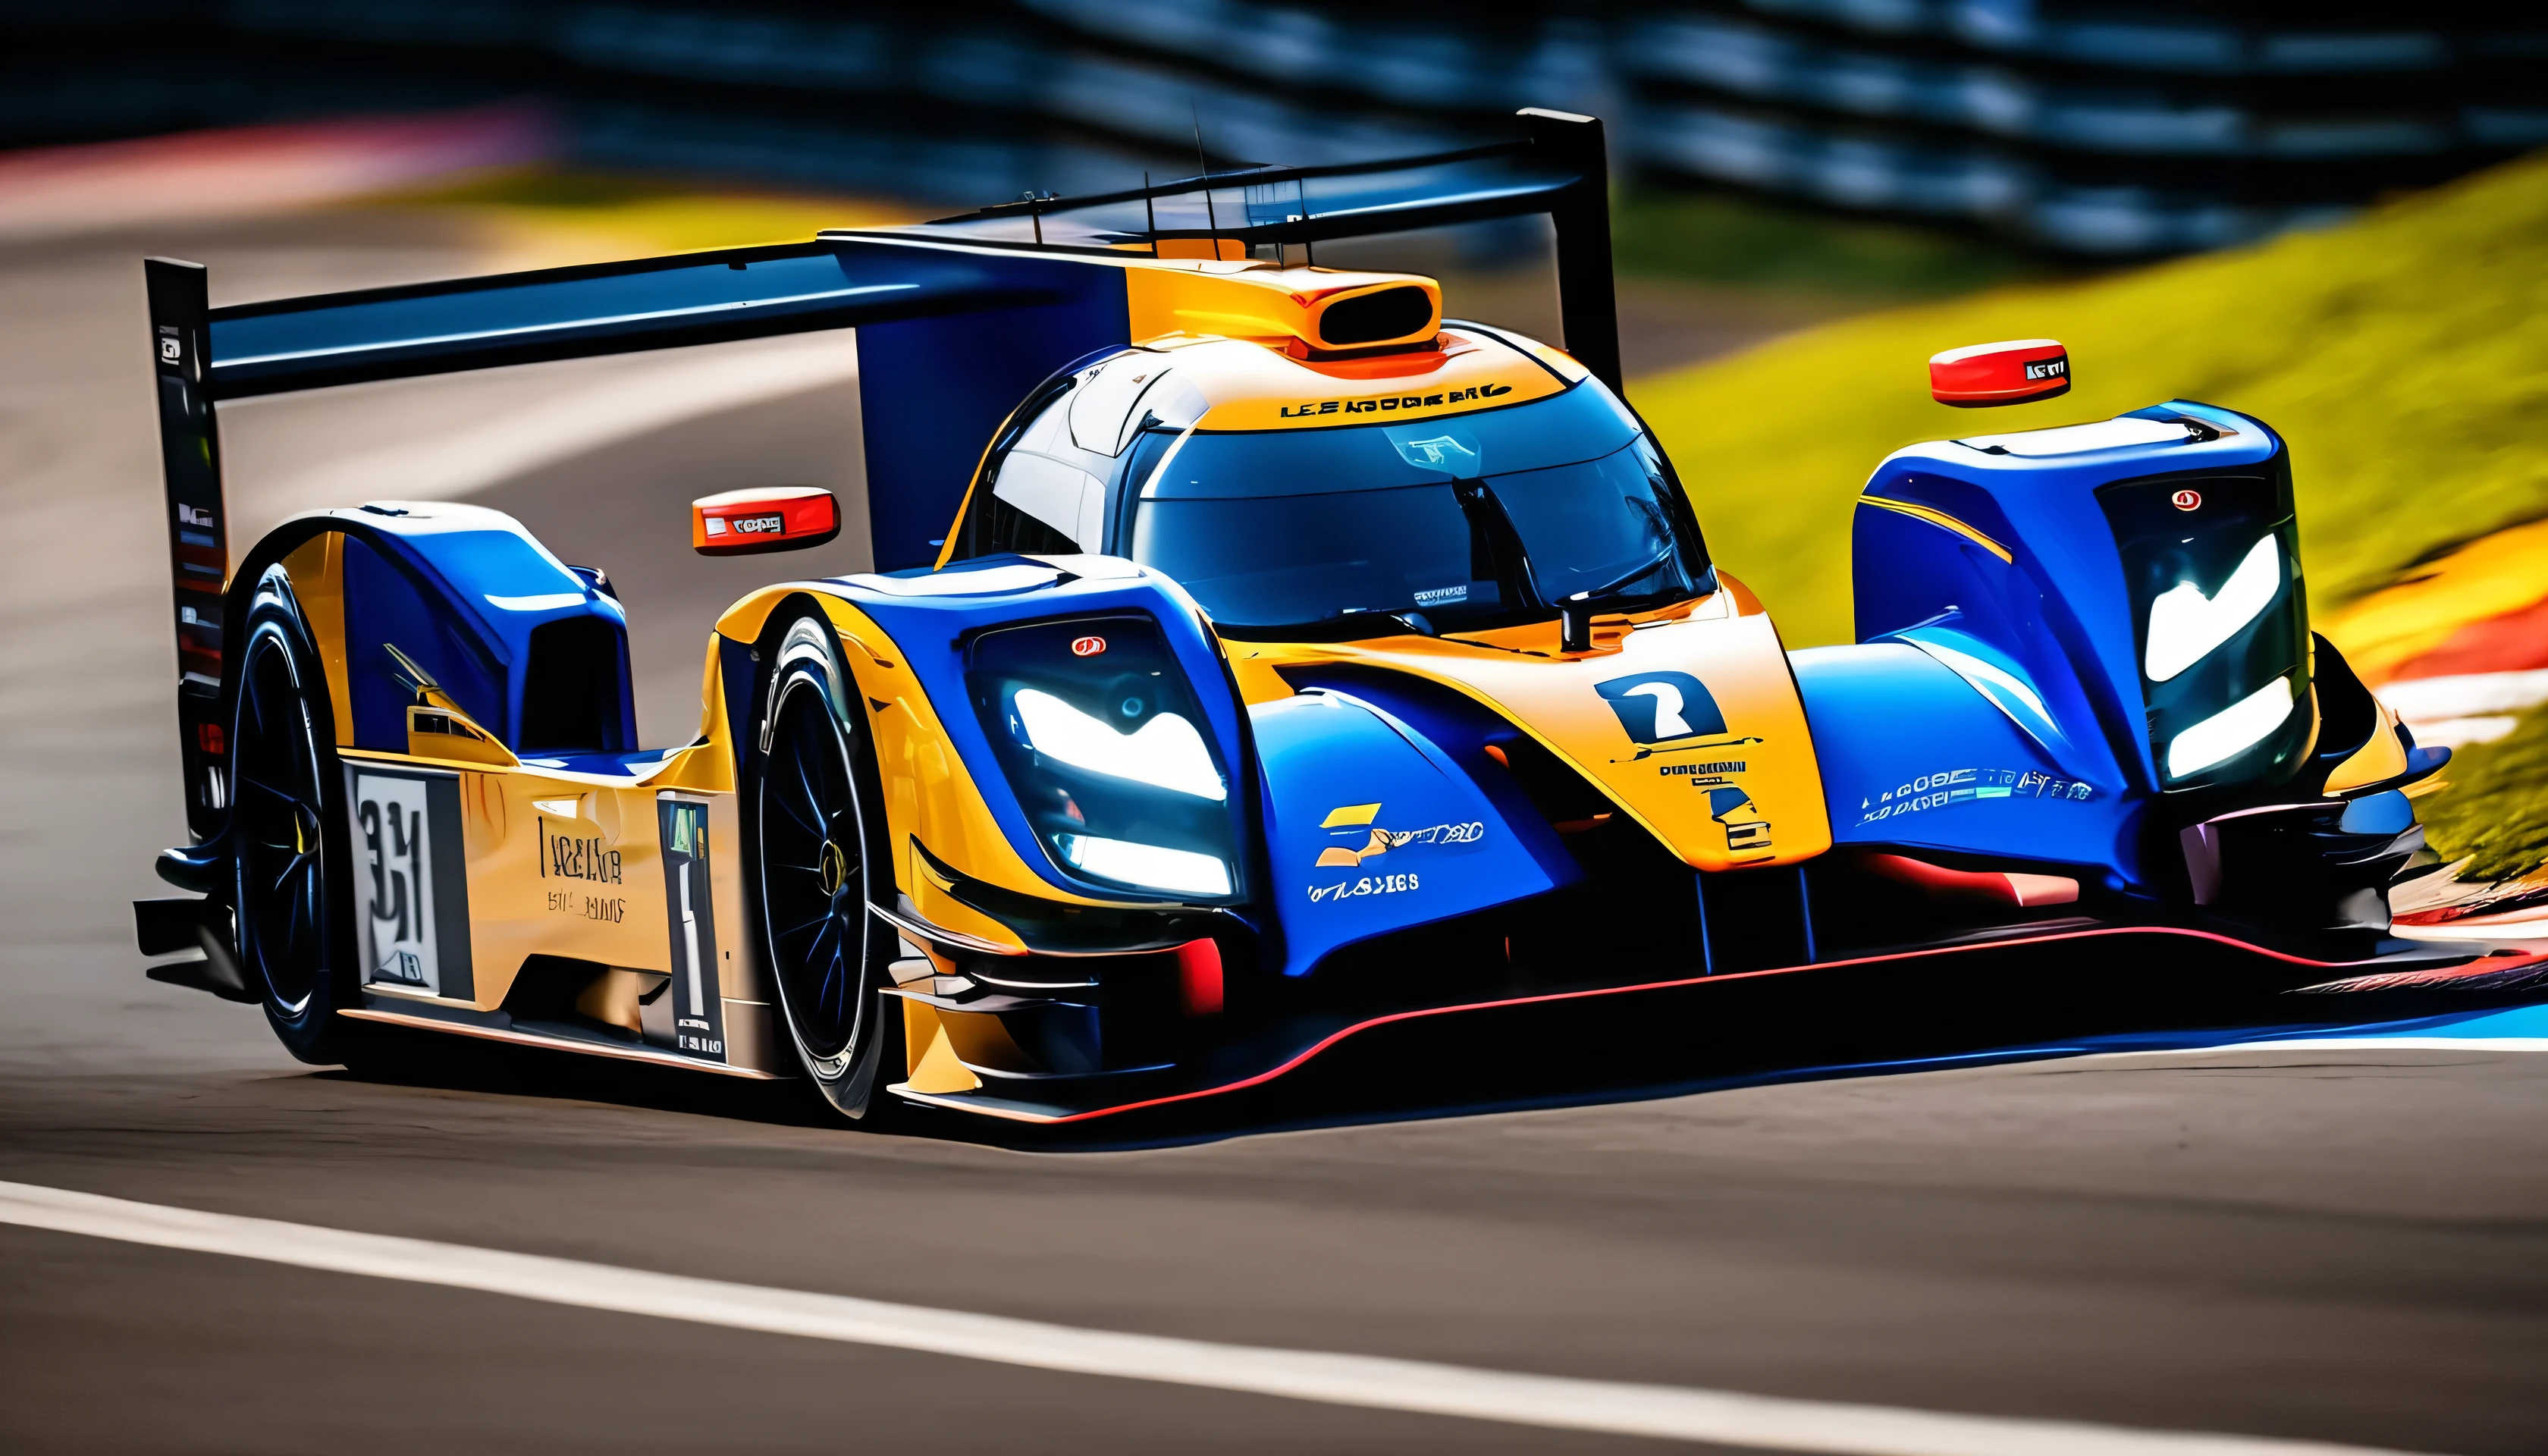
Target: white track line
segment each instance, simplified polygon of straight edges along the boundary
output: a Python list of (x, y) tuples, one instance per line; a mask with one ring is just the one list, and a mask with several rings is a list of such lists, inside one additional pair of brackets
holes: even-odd
[(2082, 1423), (1961, 1414), (1497, 1371), (1391, 1358), (1256, 1347), (1113, 1331), (657, 1273), (565, 1259), (168, 1207), (0, 1181), (0, 1223), (339, 1272), (474, 1290), (556, 1304), (1083, 1374), (1151, 1381), (1337, 1405), (1757, 1448), (1863, 1456), (2401, 1456), (2364, 1447), (2236, 1435), (2139, 1430)]
[(2526, 1051), (2548, 1050), (2548, 1038), (2495, 1037), (2400, 1036), (2299, 1038), (2229, 1044), (2205, 1049), (2227, 1051), (2346, 1049), (2351, 1050), (2388, 1050), (2397, 1049)]
[(2190, 1046), (2084, 1051), (2090, 1057), (2197, 1056), (2206, 1054), (2268, 1051), (2317, 1051), (2339, 1050), (2366, 1051), (2412, 1050), (2477, 1051), (2548, 1051), (2548, 1038), (2514, 1037), (2481, 1038), (2395, 1036), (2297, 1038)]

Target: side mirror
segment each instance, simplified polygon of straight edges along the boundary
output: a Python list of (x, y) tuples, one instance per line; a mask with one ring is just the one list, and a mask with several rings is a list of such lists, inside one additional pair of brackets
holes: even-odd
[(1938, 353), (1928, 362), (1933, 396), (1940, 403), (1963, 409), (2018, 404), (2052, 398), (2067, 393), (2072, 382), (2066, 348), (2054, 339), (2032, 339), (1968, 346)]
[(692, 507), (693, 550), (709, 556), (743, 555), (801, 549), (828, 543), (840, 533), (841, 521), (838, 501), (831, 492), (812, 487), (775, 487), (725, 493), (694, 500)]

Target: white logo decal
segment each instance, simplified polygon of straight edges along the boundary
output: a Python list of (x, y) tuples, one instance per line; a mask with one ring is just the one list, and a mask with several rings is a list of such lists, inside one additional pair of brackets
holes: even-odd
[(1679, 687), (1667, 682), (1658, 681), (1641, 683), (1626, 690), (1622, 696), (1646, 696), (1655, 699), (1655, 742), (1691, 735), (1694, 731), (1683, 716), (1684, 697)]

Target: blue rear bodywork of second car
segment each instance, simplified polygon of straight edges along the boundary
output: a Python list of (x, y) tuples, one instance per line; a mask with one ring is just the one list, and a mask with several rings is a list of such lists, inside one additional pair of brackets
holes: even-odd
[[(1943, 851), (2070, 866), (2116, 890), (2145, 882), (2138, 849), (2142, 815), (2163, 786), (2151, 740), (2137, 600), (2100, 489), (2152, 477), (2202, 483), (2207, 473), (2261, 478), (2282, 467), (2283, 441), (2257, 419), (2180, 400), (2123, 418), (2188, 422), (2184, 439), (2048, 454), (2005, 453), (1956, 440), (1926, 443), (1895, 452), (1872, 473), (1857, 512), (1853, 541), (1858, 646), (1801, 650), (1791, 655), (1822, 767), (1836, 843)], [(2226, 527), (2278, 533), (2291, 566), (2274, 602), (2215, 655), (2234, 665), (2244, 654), (2279, 664), (2294, 622), (2306, 623), (2285, 486), (2281, 517)], [(2269, 778), (2277, 763), (2231, 767)]]

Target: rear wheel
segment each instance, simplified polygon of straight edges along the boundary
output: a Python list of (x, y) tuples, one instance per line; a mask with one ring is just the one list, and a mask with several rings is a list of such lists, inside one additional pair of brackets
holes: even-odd
[(343, 920), (335, 891), (344, 881), (339, 834), (341, 785), (324, 679), (285, 573), (276, 567), (259, 583), (244, 624), (230, 742), (230, 850), (235, 948), (242, 976), (261, 1001), (277, 1036), (298, 1059), (318, 1063), (346, 1062), (354, 1029), (335, 1015), (354, 995), (350, 958), (342, 953)]
[(811, 613), (794, 618), (777, 635), (768, 696), (766, 752), (760, 755), (751, 798), (756, 815), (755, 864), (763, 947), (787, 1028), (804, 1071), (835, 1110), (873, 1124), (897, 1105), (881, 1088), (903, 1069), (900, 1007), (881, 993), (896, 947), (896, 933), (868, 910), (871, 897), (893, 893), (878, 793), (861, 731), (849, 705), (857, 701), (828, 623)]

